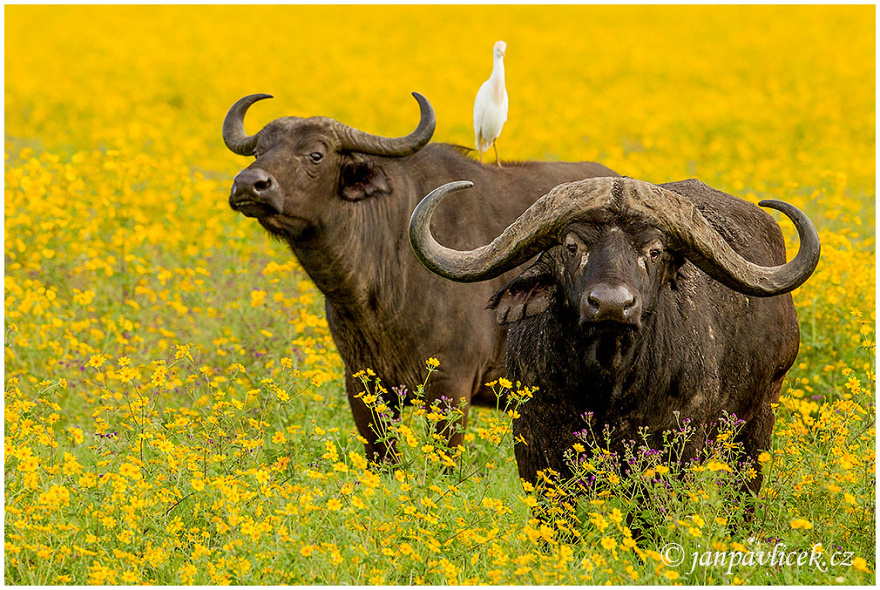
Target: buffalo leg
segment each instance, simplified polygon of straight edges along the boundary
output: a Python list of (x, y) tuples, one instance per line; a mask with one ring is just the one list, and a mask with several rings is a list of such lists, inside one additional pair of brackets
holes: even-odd
[[(471, 385), (470, 381), (442, 374), (441, 370), (437, 370), (426, 385), (425, 398), (428, 405), (435, 404), (442, 410), (461, 407), (462, 400), (469, 405), (471, 394)], [(467, 410), (465, 406), (464, 412), (460, 419), (453, 423), (440, 422), (435, 425), (436, 432), (447, 439), (450, 448), (455, 448), (463, 443), (463, 437), (467, 422)]]
[(758, 458), (759, 454), (764, 451), (769, 451), (771, 446), (772, 434), (775, 418), (771, 408), (767, 406), (760, 409), (756, 417), (751, 420), (744, 428), (738, 438), (742, 444), (745, 454), (751, 461), (757, 471), (757, 476), (750, 481), (744, 483), (744, 491), (757, 496), (763, 482), (763, 476)]

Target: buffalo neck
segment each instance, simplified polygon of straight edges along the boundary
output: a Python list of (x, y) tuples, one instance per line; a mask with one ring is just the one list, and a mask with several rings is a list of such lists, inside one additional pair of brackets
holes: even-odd
[[(564, 400), (575, 405), (579, 413), (591, 413), (600, 418), (612, 408), (623, 409), (638, 401), (639, 391), (651, 386), (647, 377), (656, 371), (655, 363), (662, 362), (664, 344), (654, 337), (654, 327), (658, 313), (655, 309), (644, 318), (640, 329), (636, 332), (618, 333), (604, 332), (578, 326), (577, 316), (558, 310), (543, 314), (522, 328), (527, 337), (512, 337), (513, 341), (535, 340), (514, 354), (530, 360), (529, 365), (517, 367), (516, 376), (525, 383), (538, 385), (541, 396), (551, 402)], [(546, 375), (551, 376), (544, 382), (530, 382)], [(550, 356), (545, 351), (562, 351)]]
[(392, 317), (406, 303), (404, 299), (415, 259), (408, 242), (408, 220), (416, 200), (407, 177), (402, 172), (407, 167), (391, 158), (378, 158), (389, 176), (393, 177), (393, 191), (389, 194), (382, 194), (348, 205), (342, 215), (332, 223), (318, 228), (313, 237), (307, 240), (289, 243), (291, 248), (305, 270), (338, 315), (358, 318), (385, 315)]

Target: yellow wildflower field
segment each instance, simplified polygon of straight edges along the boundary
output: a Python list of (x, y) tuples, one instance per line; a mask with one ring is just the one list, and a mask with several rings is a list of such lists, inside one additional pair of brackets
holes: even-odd
[[(9, 584), (766, 584), (874, 584), (875, 551), (875, 55), (874, 6), (6, 6), (5, 11), (5, 216), (4, 581)], [(637, 499), (601, 455), (595, 460), (596, 493), (578, 502), (519, 483), (509, 422), (531, 393), (503, 379), (494, 387), (510, 392), (508, 411), (472, 409), (463, 447), (450, 449), (432, 435), (437, 423), (456, 418), (440, 407), (418, 406), (384, 433), (397, 441), (403, 459), (395, 468), (375, 469), (363, 456), (344, 392), (344, 370), (324, 318), (322, 296), (286, 249), (227, 204), (232, 178), (247, 162), (224, 147), (219, 129), (230, 105), (248, 93), (274, 94), (247, 115), (250, 132), (280, 115), (324, 115), (371, 133), (397, 137), (411, 131), (419, 116), (410, 92), (425, 94), (438, 114), (434, 140), (473, 146), (472, 107), (477, 89), (490, 73), (492, 45), (507, 41), (506, 70), (511, 114), (497, 145), (503, 159), (596, 160), (625, 175), (659, 184), (692, 177), (753, 202), (772, 197), (790, 202), (812, 216), (822, 239), (822, 259), (814, 276), (794, 294), (801, 325), (801, 352), (779, 400), (773, 448), (760, 457), (765, 482), (752, 519), (739, 522), (721, 483), (737, 470), (733, 447), (718, 436), (717, 455), (684, 478), (673, 477), (676, 467), (648, 461), (630, 472), (643, 490)], [(628, 518), (640, 503), (665, 506), (654, 537), (633, 536)], [(762, 566), (779, 545), (789, 554), (809, 555), (809, 565)], [(361, 367), (365, 398), (376, 402), (382, 376)], [(796, 232), (783, 220), (790, 253), (797, 250)], [(727, 564), (702, 564), (711, 552), (728, 556)], [(425, 380), (437, 367), (435, 359), (425, 359)], [(688, 557), (675, 564), (672, 544)]]

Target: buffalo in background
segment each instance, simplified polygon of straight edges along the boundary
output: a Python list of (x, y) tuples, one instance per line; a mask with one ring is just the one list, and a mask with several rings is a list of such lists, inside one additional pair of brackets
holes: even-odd
[[(286, 117), (274, 120), (253, 136), (245, 132), (243, 119), (250, 105), (270, 95), (260, 94), (245, 97), (231, 106), (223, 126), (223, 138), (230, 151), (257, 159), (235, 177), (229, 201), (232, 208), (258, 221), (270, 234), (285, 241), (325, 298), (326, 316), (332, 335), (345, 364), (347, 393), (355, 421), (370, 458), (393, 458), (374, 432), (371, 412), (357, 396), (361, 388), (351, 373), (370, 367), (389, 385), (421, 383), (425, 359), (436, 356), (442, 363), (426, 387), (426, 398), (430, 403), (446, 395), (454, 406), (462, 401), (495, 405), (496, 399), (483, 385), (504, 374), (506, 332), (485, 313), (485, 301), (513, 275), (477, 285), (461, 285), (446, 281), (423, 269), (407, 244), (407, 225), (414, 207), (428, 191), (441, 184), (464, 177), (479, 186), (474, 198), (455, 200), (434, 221), (434, 231), (446, 242), (458, 248), (471, 248), (488, 241), (554, 185), (583, 178), (617, 175), (598, 163), (507, 163), (505, 168), (483, 167), (454, 145), (429, 143), (436, 124), (433, 109), (424, 97), (414, 92), (422, 117), (416, 129), (406, 137), (388, 138), (371, 135), (324, 117)], [(461, 433), (451, 433), (451, 445), (461, 443)], [(397, 403), (387, 398), (387, 405), (396, 411)]]
[[(535, 483), (538, 472), (550, 468), (567, 478), (573, 474), (563, 456), (587, 425), (596, 433), (611, 427), (610, 450), (622, 453), (624, 440), (640, 441), (639, 429), (647, 429), (649, 445), (660, 451), (664, 431), (676, 430), (687, 417), (696, 429), (681, 459), (693, 459), (727, 411), (745, 422), (737, 440), (751, 459), (770, 447), (774, 418), (770, 405), (778, 401), (783, 380), (800, 347), (798, 323), (790, 292), (808, 279), (818, 263), (820, 247), (815, 227), (801, 211), (781, 201), (762, 201), (760, 205), (784, 212), (797, 226), (801, 244), (797, 256), (787, 264), (783, 236), (772, 217), (754, 205), (693, 180), (654, 185), (628, 178), (598, 178), (560, 185), (539, 200), (488, 245), (464, 252), (439, 245), (429, 230), (433, 214), (448, 193), (472, 186), (469, 182), (450, 183), (431, 192), (413, 213), (410, 230), (413, 249), (428, 269), (454, 281), (490, 281), (540, 253), (539, 259), (494, 294), (490, 302), (500, 324), (508, 327), (507, 369), (510, 377), (539, 388), (532, 399), (518, 408), (521, 418), (514, 420), (515, 452), (521, 478)], [(756, 492), (761, 486), (760, 475), (747, 485)]]

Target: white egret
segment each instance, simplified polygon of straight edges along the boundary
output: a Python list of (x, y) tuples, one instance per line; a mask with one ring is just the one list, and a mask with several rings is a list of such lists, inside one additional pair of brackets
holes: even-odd
[(479, 154), (479, 159), (482, 164), (482, 153), (492, 146), (495, 152), (496, 164), (501, 167), (495, 142), (500, 134), (508, 116), (508, 95), (505, 84), (504, 64), (503, 60), (506, 50), (506, 42), (497, 40), (493, 49), (493, 67), (492, 72), (488, 80), (482, 84), (477, 94), (474, 105), (474, 128), (476, 140), (476, 148)]

